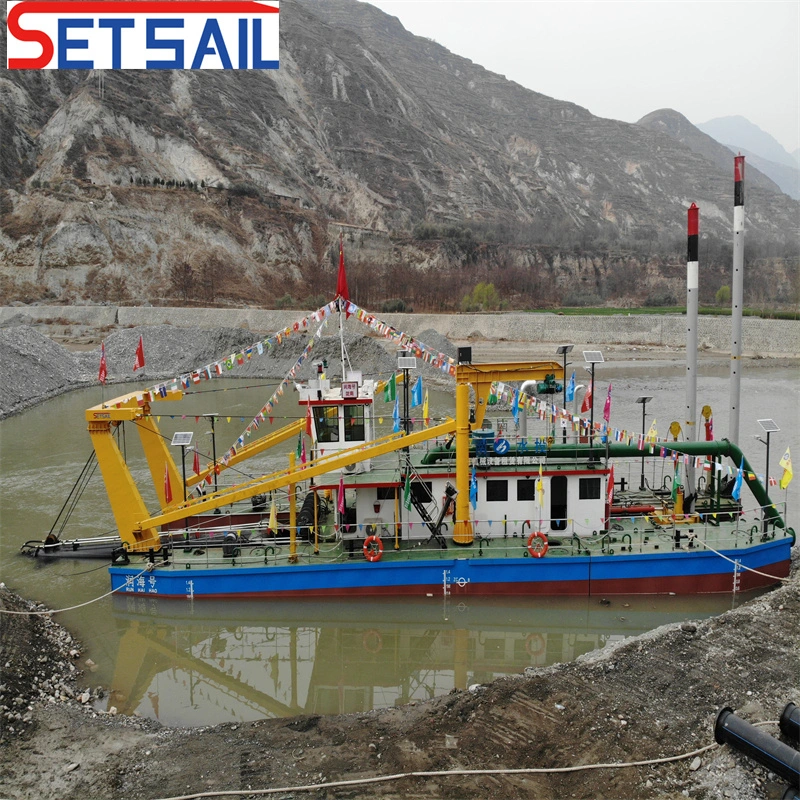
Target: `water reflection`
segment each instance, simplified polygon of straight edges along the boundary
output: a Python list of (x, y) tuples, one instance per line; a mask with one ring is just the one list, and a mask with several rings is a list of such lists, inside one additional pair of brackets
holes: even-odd
[(323, 714), (362, 712), (429, 698), (536, 666), (571, 661), (585, 653), (668, 622), (707, 617), (730, 608), (730, 597), (684, 598), (675, 597), (508, 600), (465, 604), (443, 599), (359, 601), (295, 601), (290, 603), (177, 601), (145, 597), (122, 596), (114, 599), (114, 612), (122, 630), (110, 696), (102, 702), (105, 709), (115, 705), (120, 712), (154, 718), (167, 725), (199, 725), (310, 713)]

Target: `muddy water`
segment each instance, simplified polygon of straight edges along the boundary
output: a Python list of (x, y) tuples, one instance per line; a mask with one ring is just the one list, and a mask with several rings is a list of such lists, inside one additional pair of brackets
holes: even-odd
[[(533, 666), (570, 660), (614, 640), (669, 622), (719, 613), (742, 599), (729, 597), (612, 599), (609, 604), (584, 599), (551, 601), (483, 600), (457, 605), (444, 596), (413, 601), (238, 603), (166, 601), (136, 597), (108, 597), (58, 616), (84, 643), (85, 653), (96, 664), (87, 681), (112, 689), (102, 706), (157, 719), (172, 725), (201, 725), (295, 714), (361, 711), (434, 696)], [(17, 555), (21, 543), (45, 536), (91, 451), (82, 411), (100, 400), (99, 388), (65, 395), (0, 424), (0, 577), (10, 588), (57, 609), (91, 601), (109, 591), (105, 563), (78, 560), (47, 563)], [(683, 366), (670, 364), (607, 363), (596, 370), (595, 416), (601, 415), (609, 381), (613, 384), (611, 426), (640, 431), (641, 408), (634, 399), (644, 393), (655, 397), (647, 406), (647, 427), (654, 416), (662, 436), (674, 419), (681, 420), (684, 405)], [(751, 437), (761, 431), (755, 420), (770, 416), (782, 429), (771, 436), (770, 473), (780, 475), (777, 462), (788, 444), (800, 464), (800, 441), (797, 430), (800, 389), (795, 368), (762, 367), (744, 370), (740, 442), (757, 472), (764, 473), (765, 447)], [(194, 395), (161, 419), (162, 431), (192, 430), (202, 451), (211, 451), (208, 421), (194, 416), (207, 412), (225, 413), (216, 426), (219, 450), (233, 442), (273, 390), (268, 386), (247, 390), (239, 382), (214, 382), (214, 392)], [(63, 536), (67, 538), (110, 532), (114, 525), (102, 483), (97, 475), (87, 487)], [(726, 370), (710, 363), (701, 367), (697, 403), (712, 405), (717, 438), (727, 432), (728, 383)], [(123, 442), (131, 469), (144, 486), (147, 471), (132, 429)], [(772, 490), (773, 501), (788, 501), (788, 519), (796, 528), (800, 478), (786, 492)], [(431, 391), (432, 414), (448, 412), (453, 397)], [(249, 471), (257, 474), (285, 464), (285, 455), (268, 457)], [(294, 414), (291, 395), (276, 410), (275, 427)], [(391, 408), (377, 401), (387, 427), (391, 422)]]

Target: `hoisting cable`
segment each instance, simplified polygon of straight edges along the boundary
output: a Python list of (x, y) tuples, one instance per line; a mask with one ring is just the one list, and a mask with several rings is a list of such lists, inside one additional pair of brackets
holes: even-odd
[[(36, 616), (47, 616), (74, 610), (90, 605), (124, 589), (125, 584), (96, 598), (74, 606), (54, 610), (32, 611), (17, 611), (0, 608), (0, 613), (5, 614)], [(139, 573), (132, 578), (135, 580), (147, 572), (152, 571), (156, 564), (149, 564)]]
[[(307, 792), (328, 789), (365, 785), (398, 780), (405, 778), (439, 778), (451, 776), (490, 776), (569, 773), (588, 770), (626, 768), (664, 764), (688, 759), (720, 747), (718, 743), (714, 742), (703, 747), (678, 755), (632, 762), (605, 763), (545, 768), (489, 769), (468, 769), (433, 771), (418, 771), (307, 785), (260, 789), (207, 791), (165, 798), (154, 798), (154, 800), (196, 800), (201, 798), (253, 796), (297, 792)], [(754, 722), (755, 726), (778, 725), (777, 721)]]
[(96, 468), (96, 454), (93, 449), (91, 453), (56, 517), (48, 534), (48, 537), (52, 535), (67, 506), (70, 505), (69, 509), (64, 517), (56, 537), (63, 531), (89, 481), (93, 475)]

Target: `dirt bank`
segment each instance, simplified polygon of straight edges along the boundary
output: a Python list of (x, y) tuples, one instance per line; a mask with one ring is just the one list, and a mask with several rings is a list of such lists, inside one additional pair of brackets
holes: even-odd
[[(255, 798), (262, 789), (286, 787), (278, 796), (334, 798), (683, 798), (756, 800), (781, 797), (784, 783), (747, 758), (723, 746), (672, 763), (552, 774), (514, 774), (503, 771), (651, 760), (687, 753), (713, 743), (713, 721), (718, 710), (728, 704), (749, 722), (776, 720), (787, 701), (800, 699), (800, 583), (796, 568), (793, 582), (714, 620), (671, 625), (580, 658), (577, 662), (540, 669), (419, 704), (356, 715), (268, 720), (198, 729), (167, 729), (147, 721), (95, 713), (81, 695), (81, 669), (86, 667), (75, 643), (52, 621), (0, 614), (4, 666), (3, 714), (25, 709), (25, 717), (4, 732), (0, 795), (7, 798), (54, 800), (146, 799), (206, 796), (233, 790)], [(412, 772), (440, 773), (334, 788), (331, 783)], [(3, 590), (0, 607), (21, 610), (26, 602)], [(465, 770), (492, 770), (493, 774), (443, 774)], [(296, 787), (329, 784), (306, 794)], [(776, 725), (765, 728), (778, 736)]]

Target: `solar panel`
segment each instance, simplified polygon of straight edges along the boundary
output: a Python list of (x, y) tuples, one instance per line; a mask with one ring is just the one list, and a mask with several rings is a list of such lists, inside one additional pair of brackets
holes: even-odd
[(173, 436), (171, 442), (171, 446), (189, 446), (191, 443), (193, 435), (193, 432), (176, 432)]
[(584, 359), (586, 363), (603, 363), (604, 359), (601, 351), (583, 351)]
[(763, 430), (768, 433), (781, 431), (778, 425), (771, 419), (761, 419), (756, 420)]

